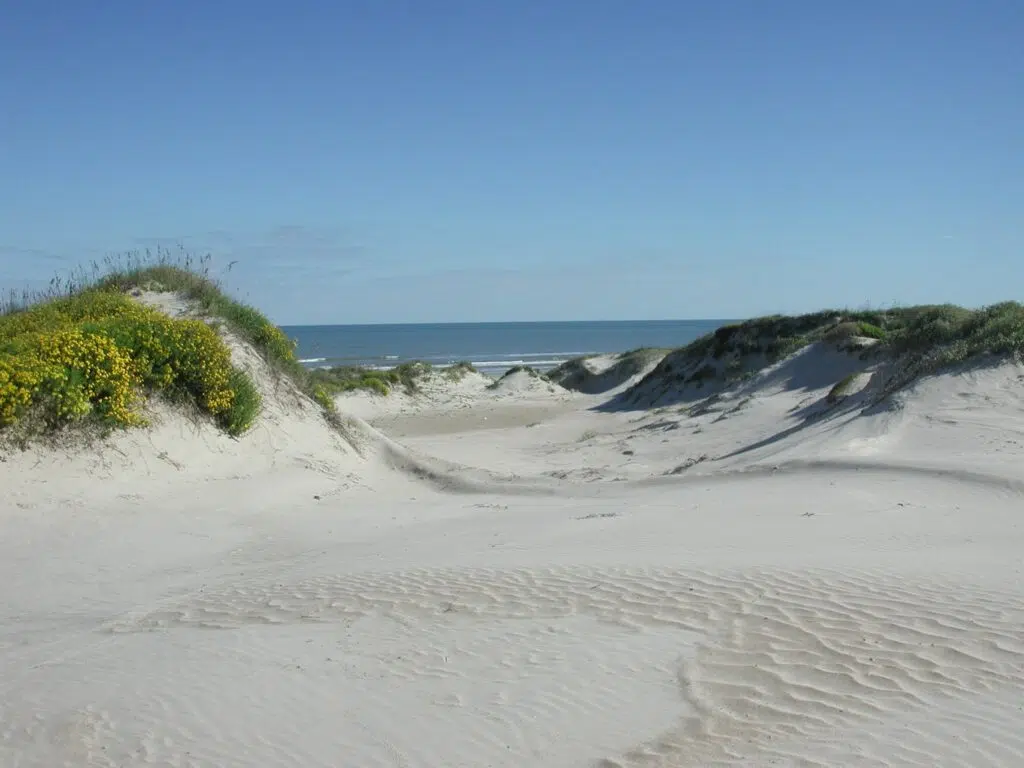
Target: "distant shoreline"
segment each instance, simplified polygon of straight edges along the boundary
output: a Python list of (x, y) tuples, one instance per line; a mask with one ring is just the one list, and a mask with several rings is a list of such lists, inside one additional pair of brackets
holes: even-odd
[(641, 326), (645, 325), (693, 323), (702, 324), (727, 324), (740, 321), (741, 318), (676, 318), (672, 319), (642, 320), (579, 320), (495, 321), (472, 322), (466, 321), (402, 323), (369, 323), (285, 324), (278, 326), (285, 331), (319, 328), (344, 329), (382, 329), (405, 328), (448, 328), (522, 326), (597, 326), (630, 325)]
[(713, 331), (727, 321), (716, 320), (678, 320), (674, 321), (573, 321), (561, 322), (286, 326), (283, 331), (298, 342), (298, 359), (308, 368), (358, 367), (373, 370), (387, 370), (406, 363), (423, 362), (438, 368), (468, 362), (482, 372), (497, 376), (514, 367), (527, 366), (542, 371), (550, 370), (570, 360), (587, 356), (619, 353), (641, 347), (677, 348)]

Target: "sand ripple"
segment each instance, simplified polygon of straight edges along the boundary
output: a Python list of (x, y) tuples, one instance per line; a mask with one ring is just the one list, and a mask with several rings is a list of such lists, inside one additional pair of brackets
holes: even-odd
[[(380, 674), (434, 697), (435, 705), (470, 709), (447, 754), (400, 744), (400, 736), (360, 753), (360, 765), (458, 765), (459, 744), (500, 764), (635, 766), (762, 765), (1024, 765), (1024, 733), (1014, 725), (1024, 681), (1024, 600), (954, 580), (914, 579), (887, 573), (749, 571), (713, 573), (672, 568), (582, 568), (421, 570), (320, 577), (292, 584), (247, 583), (205, 592), (154, 611), (121, 618), (104, 628), (115, 635), (205, 630), (272, 632), (274, 625), (308, 624), (316, 638), (315, 627), (357, 627), (360, 622), (391, 622), (391, 634), (408, 642), (392, 655), (375, 659)], [(590, 759), (570, 761), (582, 751), (558, 752), (557, 738), (571, 742), (581, 712), (610, 725), (636, 710), (648, 712), (651, 738), (641, 745), (593, 745)], [(101, 715), (93, 714), (90, 731), (97, 740), (114, 737)], [(286, 751), (267, 764), (298, 765), (299, 753)], [(657, 708), (636, 699), (640, 695), (658, 697)], [(558, 668), (558, 686), (542, 682)], [(343, 642), (335, 654), (344, 663), (347, 649)], [(949, 729), (961, 730), (963, 738), (950, 741)]]

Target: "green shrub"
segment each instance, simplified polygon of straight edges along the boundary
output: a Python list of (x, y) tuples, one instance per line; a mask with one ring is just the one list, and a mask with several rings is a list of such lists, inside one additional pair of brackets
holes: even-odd
[(532, 366), (524, 365), (515, 365), (507, 370), (502, 376), (502, 378), (508, 377), (520, 373), (526, 373), (529, 377), (538, 379), (546, 377)]
[(858, 322), (858, 331), (860, 336), (870, 338), (881, 340), (885, 338), (886, 334), (885, 330), (877, 325), (864, 321)]
[(891, 340), (893, 349), (900, 353), (912, 353), (925, 351), (950, 344), (965, 337), (968, 332), (968, 324), (974, 314), (969, 310), (949, 305), (919, 308), (902, 327), (893, 332)]
[[(228, 434), (235, 436), (242, 434), (254, 424), (262, 408), (262, 398), (251, 378), (238, 369), (232, 369), (229, 379), (228, 385), (233, 394), (231, 405), (226, 411), (218, 415), (218, 421)], [(329, 405), (333, 410), (333, 402)], [(322, 407), (328, 407), (321, 403)]]
[(826, 342), (836, 344), (842, 344), (847, 342), (856, 337), (861, 335), (860, 326), (859, 322), (847, 320), (840, 322), (829, 328), (822, 334), (822, 339)]
[(428, 364), (420, 362), (409, 362), (387, 370), (370, 369), (358, 366), (343, 366), (312, 371), (308, 376), (315, 387), (320, 387), (328, 396), (356, 390), (365, 390), (388, 396), (395, 386), (402, 386), (408, 394), (413, 394), (419, 391), (419, 381), (433, 370)]
[[(55, 309), (60, 302), (75, 301), (84, 293), (93, 292), (115, 297), (135, 291), (174, 292), (191, 301), (205, 319), (220, 321), (242, 340), (251, 344), (274, 370), (292, 380), (298, 388), (317, 402), (330, 420), (337, 421), (338, 415), (331, 397), (317, 394), (317, 383), (297, 359), (294, 342), (258, 310), (227, 295), (217, 280), (211, 277), (210, 257), (195, 258), (181, 248), (178, 252), (164, 250), (128, 253), (80, 268), (67, 276), (54, 278), (46, 289), (37, 293), (10, 294), (7, 298), (0, 298), (0, 315), (7, 318), (24, 315), (29, 308), (36, 314), (41, 307), (52, 305), (56, 314), (67, 314), (64, 309)], [(102, 319), (111, 317), (115, 312), (101, 311), (94, 305), (89, 316), (78, 319)]]
[(449, 366), (445, 370), (445, 377), (451, 381), (460, 381), (468, 374), (478, 372), (476, 368), (471, 362), (465, 361), (461, 361)]
[(908, 356), (925, 370), (933, 370), (984, 355), (1020, 354), (1024, 349), (1024, 307), (1016, 302), (1004, 302), (975, 311), (952, 306), (926, 307), (916, 313), (907, 325), (890, 334), (889, 338), (892, 349), (898, 354)]
[(312, 389), (314, 402), (315, 401), (325, 410), (333, 412), (335, 408), (334, 402), (332, 396), (326, 388), (320, 384), (315, 384)]
[(296, 343), (257, 309), (226, 295), (218, 284), (209, 277), (209, 268), (207, 259), (194, 260), (186, 255), (175, 259), (165, 254), (160, 254), (149, 260), (126, 256), (124, 265), (110, 265), (109, 273), (97, 279), (97, 287), (122, 293), (126, 293), (136, 289), (177, 293), (194, 302), (202, 313), (223, 320), (230, 330), (257, 349), (266, 360), (296, 377), (301, 385), (304, 381), (304, 370), (295, 355)]
[(432, 373), (432, 367), (427, 363), (420, 361), (412, 361), (403, 363), (389, 371), (395, 383), (401, 383), (407, 392), (411, 394), (419, 391), (419, 380)]
[(856, 372), (848, 375), (834, 385), (826, 397), (826, 401), (831, 404), (834, 404), (845, 398), (857, 377)]
[(81, 419), (92, 414), (107, 422), (124, 426), (141, 423), (137, 410), (137, 390), (141, 381), (129, 355), (110, 339), (98, 334), (88, 334), (73, 328), (58, 328), (51, 332), (33, 331), (14, 338), (0, 354), (0, 427), (10, 426), (32, 410), (40, 412), (43, 422), (49, 427)]
[(520, 364), (507, 369), (502, 375), (487, 385), (487, 389), (492, 390), (498, 389), (502, 382), (506, 379), (514, 375), (522, 373), (533, 379), (544, 381), (549, 381), (549, 377), (531, 366)]
[(705, 364), (695, 371), (689, 376), (688, 381), (702, 384), (704, 381), (714, 379), (717, 374), (717, 370), (716, 366), (709, 364)]
[(143, 392), (160, 392), (194, 402), (233, 436), (242, 433), (254, 422), (260, 407), (259, 394), (246, 375), (232, 368), (229, 349), (208, 324), (196, 319), (175, 319), (111, 290), (86, 290), (79, 295), (47, 302), (0, 317), (0, 427), (12, 425), (33, 410), (48, 429), (89, 418), (109, 426), (130, 426), (145, 423), (140, 409)]

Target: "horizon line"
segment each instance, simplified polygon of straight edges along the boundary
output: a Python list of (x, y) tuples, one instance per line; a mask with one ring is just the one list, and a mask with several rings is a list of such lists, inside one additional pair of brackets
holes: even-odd
[(376, 327), (421, 326), (510, 325), (536, 325), (602, 323), (652, 323), (675, 322), (725, 322), (736, 321), (738, 318), (660, 318), (658, 319), (613, 319), (549, 320), (502, 321), (429, 321), (407, 322), (339, 323), (281, 323), (279, 327), (284, 328), (323, 327)]

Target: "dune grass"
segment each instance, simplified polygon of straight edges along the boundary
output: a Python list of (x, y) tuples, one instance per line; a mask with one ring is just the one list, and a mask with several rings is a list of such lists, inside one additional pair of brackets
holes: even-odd
[(522, 373), (533, 379), (541, 381), (549, 381), (548, 376), (530, 365), (519, 364), (512, 367), (507, 370), (499, 377), (487, 385), (487, 390), (494, 390), (498, 389), (503, 381), (516, 374)]
[(774, 363), (815, 342), (830, 343), (845, 351), (876, 354), (902, 363), (893, 377), (890, 389), (902, 386), (913, 379), (953, 365), (986, 356), (1020, 355), (1024, 350), (1024, 306), (1016, 302), (1004, 302), (977, 310), (967, 309), (953, 305), (927, 305), (879, 310), (830, 310), (795, 316), (777, 315), (757, 318), (724, 326), (671, 353), (641, 384), (655, 380), (678, 381), (699, 385), (722, 375), (734, 377)]
[(520, 373), (524, 373), (532, 378), (539, 379), (546, 379), (548, 376), (532, 366), (521, 364), (510, 368), (503, 373), (501, 378), (505, 378)]
[(450, 381), (457, 382), (462, 380), (468, 375), (472, 373), (478, 373), (478, 369), (469, 361), (460, 361), (444, 368), (444, 377)]
[[(373, 392), (383, 396), (390, 394), (395, 388), (400, 387), (408, 394), (415, 394), (420, 391), (420, 381), (435, 370), (427, 362), (413, 361), (388, 369), (374, 369), (357, 366), (344, 366), (313, 370), (309, 375), (313, 382), (331, 395), (362, 390)], [(456, 380), (455, 377), (465, 375), (465, 368), (460, 368), (458, 372), (450, 375), (446, 372), (450, 380)]]
[(761, 354), (768, 363), (774, 362), (815, 341), (819, 341), (830, 335), (837, 340), (862, 335), (861, 327), (874, 338), (885, 336), (884, 319), (877, 312), (850, 313), (830, 310), (795, 316), (766, 316), (723, 326), (684, 347), (685, 355), (694, 361), (709, 357), (718, 360), (730, 355), (741, 357)]
[(609, 367), (599, 373), (593, 373), (586, 365), (587, 361), (600, 355), (593, 355), (576, 357), (564, 362), (547, 372), (547, 378), (565, 389), (597, 393), (639, 374), (671, 351), (665, 348), (641, 347), (615, 355)]
[(758, 318), (722, 327), (683, 348), (689, 358), (697, 359), (709, 356), (718, 359), (728, 354), (762, 354), (771, 363), (815, 341), (837, 341), (857, 337), (874, 339), (895, 355), (928, 355), (939, 365), (961, 362), (977, 355), (1020, 352), (1024, 347), (1024, 307), (1016, 302), (1003, 302), (976, 311), (952, 305), (930, 305), (872, 311), (854, 311), (832, 310), (793, 317), (777, 316)]
[[(144, 424), (143, 405), (147, 396), (159, 394), (177, 402), (190, 402), (212, 417), (228, 434), (240, 435), (253, 425), (262, 405), (258, 390), (247, 374), (231, 366), (230, 350), (208, 320), (219, 321), (252, 346), (279, 372), (288, 376), (336, 419), (333, 404), (296, 359), (293, 342), (258, 310), (229, 297), (210, 273), (208, 258), (194, 258), (183, 252), (157, 251), (113, 258), (55, 279), (42, 291), (9, 295), (0, 305), (0, 431), (17, 426), (32, 435), (72, 425), (98, 425), (109, 428)], [(134, 290), (173, 291), (193, 302), (204, 318), (172, 318), (129, 297)]]
[(211, 276), (209, 257), (194, 258), (185, 253), (177, 257), (165, 252), (147, 258), (129, 256), (119, 263), (114, 263), (96, 282), (97, 288), (125, 293), (137, 289), (176, 293), (192, 301), (204, 315), (223, 321), (232, 332), (253, 346), (277, 369), (290, 374), (297, 379), (302, 379), (304, 371), (295, 354), (296, 343), (257, 309), (227, 295), (220, 282)]
[(857, 378), (858, 373), (850, 373), (834, 385), (826, 396), (826, 401), (830, 404), (837, 404), (847, 396)]
[[(611, 374), (627, 378), (638, 373), (655, 361), (672, 350), (664, 348), (641, 347), (614, 355), (614, 360), (607, 370)], [(547, 372), (548, 378), (570, 389), (575, 388), (575, 382), (595, 375), (585, 365), (587, 361), (602, 356), (598, 354), (575, 357), (565, 361)]]
[(966, 309), (950, 305), (919, 308), (906, 324), (893, 332), (887, 339), (887, 344), (892, 353), (905, 362), (887, 384), (886, 391), (892, 391), (908, 384), (919, 377), (935, 373), (949, 367), (987, 358), (997, 360), (1021, 356), (1024, 351), (1024, 306), (1016, 302), (1002, 302), (977, 310)]
[(411, 395), (421, 391), (421, 383), (424, 378), (437, 373), (450, 382), (459, 382), (468, 374), (478, 372), (471, 362), (463, 361), (441, 368), (435, 368), (429, 364), (421, 361), (411, 361), (389, 369), (374, 369), (358, 366), (345, 366), (317, 369), (310, 372), (309, 377), (326, 392), (332, 395), (355, 391), (369, 391), (385, 397), (398, 388)]

